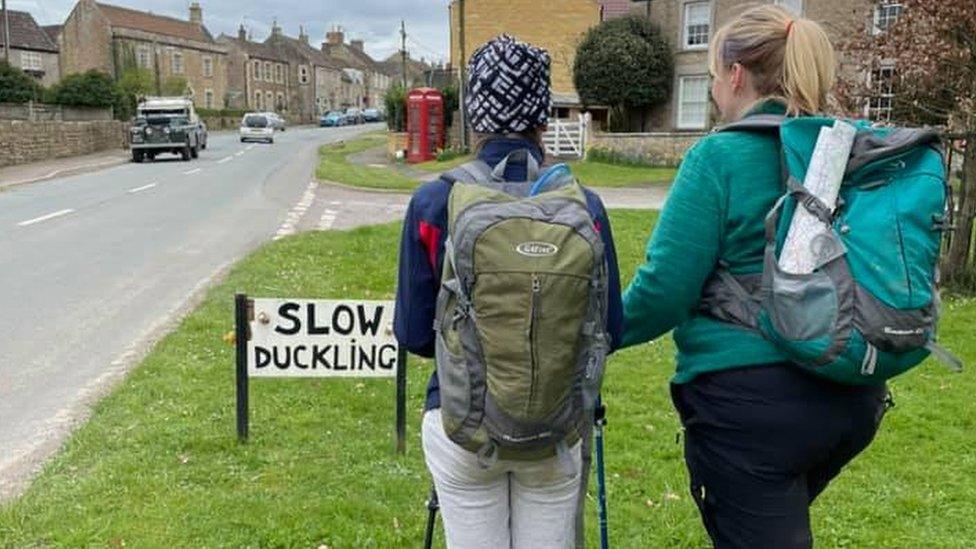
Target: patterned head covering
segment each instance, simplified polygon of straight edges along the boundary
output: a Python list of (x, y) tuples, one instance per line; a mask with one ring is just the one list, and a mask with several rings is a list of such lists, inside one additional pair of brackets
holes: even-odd
[(494, 134), (518, 133), (547, 124), (551, 104), (550, 81), (550, 57), (546, 51), (506, 35), (502, 35), (486, 43), (472, 55), (468, 68), (468, 88), (465, 100), (466, 113), (475, 132)]

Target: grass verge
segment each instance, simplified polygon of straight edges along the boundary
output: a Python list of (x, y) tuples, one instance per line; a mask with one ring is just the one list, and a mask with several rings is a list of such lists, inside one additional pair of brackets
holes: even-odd
[(373, 167), (354, 164), (348, 160), (348, 156), (386, 145), (386, 135), (371, 134), (352, 140), (322, 146), (319, 150), (319, 163), (316, 169), (316, 177), (321, 180), (330, 181), (346, 185), (371, 189), (386, 189), (410, 191), (419, 186), (418, 182), (394, 170), (384, 166)]
[[(0, 508), (0, 546), (277, 547), (385, 548), (421, 545), (429, 480), (420, 449), (419, 422), (430, 363), (413, 359), (409, 373), (408, 455), (393, 455), (393, 382), (389, 380), (251, 380), (252, 440), (240, 446), (234, 438), (233, 348), (221, 339), (232, 328), (232, 294), (237, 289), (256, 296), (390, 298), (394, 283), (398, 226), (388, 225), (351, 231), (302, 234), (264, 246), (241, 263), (172, 334), (164, 339), (114, 393), (96, 405), (91, 420), (77, 431), (23, 497)], [(898, 406), (890, 412), (875, 443), (832, 485), (813, 508), (814, 531), (822, 547), (970, 547), (976, 536), (976, 459), (972, 434), (976, 423), (971, 404), (976, 385), (972, 375), (953, 376), (932, 364), (892, 384)], [(677, 420), (668, 396), (668, 380), (673, 371), (674, 346), (668, 338), (614, 355), (609, 366), (605, 394), (610, 419), (606, 434), (611, 542), (618, 547), (705, 547), (707, 540), (687, 491)], [(614, 211), (612, 218), (625, 277), (634, 271), (656, 215), (648, 212)], [(946, 305), (942, 334), (944, 342), (972, 365), (976, 357), (971, 327), (976, 323), (976, 300), (949, 300)], [(588, 518), (590, 544), (596, 547), (595, 514), (591, 497)]]
[(592, 187), (628, 187), (651, 184), (670, 184), (676, 173), (676, 168), (658, 167), (646, 167), (619, 165), (593, 161), (574, 161), (568, 163), (574, 174), (582, 184)]

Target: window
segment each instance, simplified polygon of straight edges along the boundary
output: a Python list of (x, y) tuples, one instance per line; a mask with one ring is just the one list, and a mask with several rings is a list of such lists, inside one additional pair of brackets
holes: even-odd
[(268, 82), (273, 82), (274, 80), (272, 74), (272, 63), (268, 61), (264, 61), (264, 74), (263, 79)]
[(270, 110), (274, 109), (274, 101), (272, 92), (268, 91), (265, 97), (265, 107), (263, 108)]
[(708, 96), (709, 78), (705, 76), (688, 76), (679, 78), (679, 98), (676, 128), (688, 130), (692, 129), (699, 130), (706, 128), (708, 119)]
[(276, 67), (277, 71), (276, 80), (278, 83), (284, 83), (284, 76), (285, 72), (284, 70), (284, 66), (280, 64), (276, 65)]
[(21, 51), (21, 69), (25, 71), (43, 71), (43, 60), (41, 55), (39, 52), (29, 51)]
[(214, 93), (212, 89), (205, 89), (205, 99), (204, 103), (206, 108), (210, 109), (214, 108)]
[(281, 111), (286, 110), (284, 95), (283, 93), (279, 92), (276, 99), (276, 110)]
[(299, 82), (302, 84), (309, 84), (309, 72), (307, 66), (299, 66)]
[(868, 117), (872, 120), (882, 122), (887, 122), (891, 120), (893, 100), (894, 96), (895, 70), (894, 66), (886, 65), (873, 70), (870, 75), (870, 86), (872, 93), (868, 100), (867, 111)]
[(901, 14), (903, 7), (901, 3), (895, 2), (885, 1), (876, 6), (874, 14), (874, 33), (879, 34), (885, 32), (893, 24), (897, 21)]
[(150, 47), (146, 45), (141, 45), (136, 50), (136, 62), (138, 67), (143, 68), (150, 68), (150, 56), (151, 54)]
[(183, 54), (177, 51), (173, 51), (171, 58), (171, 74), (176, 75), (182, 75), (184, 72), (184, 65)]
[(253, 64), (252, 76), (254, 80), (259, 81), (261, 80), (261, 66), (260, 61), (254, 61)]
[(803, 0), (775, 0), (775, 4), (783, 7), (789, 10), (798, 15), (803, 15)]
[(202, 73), (205, 78), (209, 78), (213, 77), (213, 58), (210, 56), (202, 56)]
[(684, 28), (684, 37), (683, 42), (686, 49), (702, 49), (707, 48), (710, 36), (711, 12), (711, 3), (706, 1), (702, 1), (685, 3), (684, 10), (685, 21)]
[(260, 91), (256, 91), (255, 94), (254, 100), (254, 104), (253, 106), (255, 110), (261, 110), (262, 108), (262, 94)]

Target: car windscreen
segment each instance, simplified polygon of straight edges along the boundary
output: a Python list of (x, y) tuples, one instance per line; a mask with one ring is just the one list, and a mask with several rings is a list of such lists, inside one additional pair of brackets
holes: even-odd
[(254, 128), (263, 128), (268, 126), (268, 119), (263, 116), (247, 116), (244, 121), (244, 126)]
[(145, 120), (147, 124), (155, 126), (168, 126), (174, 123), (175, 117), (169, 116), (147, 116)]

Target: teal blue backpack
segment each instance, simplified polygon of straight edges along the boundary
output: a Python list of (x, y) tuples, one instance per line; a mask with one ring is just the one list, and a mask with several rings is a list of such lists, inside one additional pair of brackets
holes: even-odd
[[(926, 129), (876, 128), (865, 122), (850, 122), (858, 131), (834, 212), (802, 186), (821, 128), (835, 124), (831, 118), (760, 115), (721, 128), (717, 131), (778, 132), (782, 148), (786, 192), (766, 217), (766, 248), (762, 275), (734, 275), (721, 265), (703, 290), (702, 311), (719, 319), (757, 330), (801, 368), (837, 382), (855, 385), (879, 384), (916, 366), (932, 354), (957, 371), (963, 369), (960, 361), (935, 343), (939, 316), (938, 267), (942, 235), (949, 225), (948, 187), (939, 135)], [(803, 207), (831, 228), (817, 244), (818, 268), (811, 274), (791, 274), (779, 269), (778, 258), (796, 208)]]

